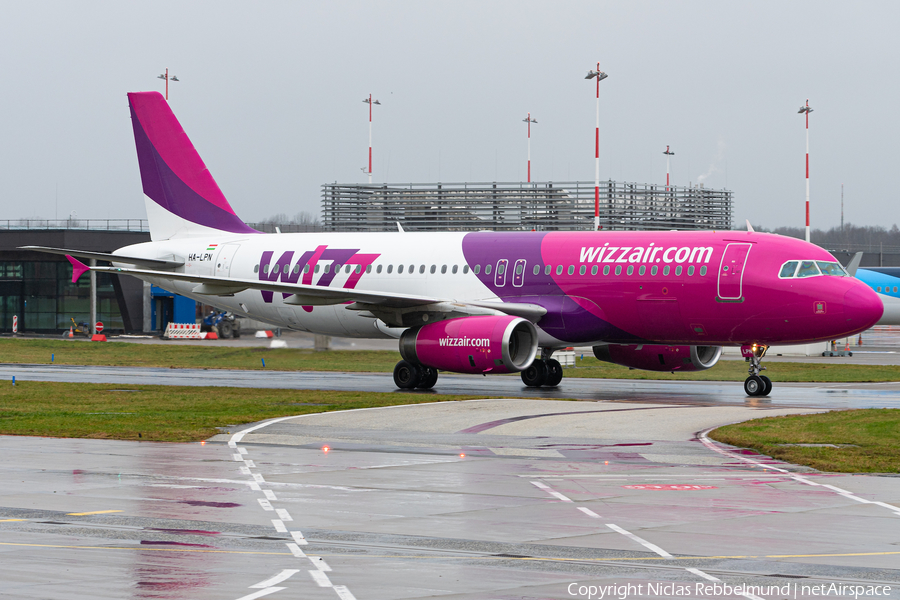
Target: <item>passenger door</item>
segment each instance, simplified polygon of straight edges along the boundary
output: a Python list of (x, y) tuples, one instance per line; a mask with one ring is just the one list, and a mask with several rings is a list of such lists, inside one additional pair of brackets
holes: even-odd
[(721, 261), (718, 278), (718, 298), (724, 301), (739, 302), (743, 301), (742, 290), (742, 280), (748, 255), (752, 244), (748, 243), (730, 243), (726, 248)]

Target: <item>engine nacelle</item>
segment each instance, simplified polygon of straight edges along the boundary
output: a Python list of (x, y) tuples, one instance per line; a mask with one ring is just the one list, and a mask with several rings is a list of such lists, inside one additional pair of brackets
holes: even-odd
[(717, 363), (722, 353), (722, 347), (714, 346), (623, 345), (610, 344), (592, 347), (594, 354), (599, 360), (637, 369), (652, 371), (699, 371), (709, 369)]
[(497, 316), (475, 316), (456, 318), (433, 323), (404, 331), (400, 339), (400, 352), (405, 360), (442, 370), (463, 373), (497, 373), (518, 372), (527, 368), (535, 358), (538, 346), (538, 335), (535, 325), (523, 318), (505, 315)]

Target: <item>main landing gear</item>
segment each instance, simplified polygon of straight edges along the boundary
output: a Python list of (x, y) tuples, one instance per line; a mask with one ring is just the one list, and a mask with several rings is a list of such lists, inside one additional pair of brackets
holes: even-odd
[(521, 372), (521, 377), (524, 384), (529, 387), (539, 387), (543, 386), (554, 387), (560, 383), (563, 377), (563, 372), (560, 363), (556, 360), (551, 358), (552, 350), (542, 349), (541, 354), (541, 358), (536, 358), (529, 367)]
[(437, 369), (419, 364), (410, 362), (402, 359), (395, 367), (393, 374), (395, 384), (398, 388), (405, 389), (430, 389), (436, 384), (438, 377), (438, 373)]
[(752, 354), (747, 358), (750, 363), (748, 371), (750, 376), (744, 381), (744, 389), (746, 394), (751, 397), (768, 396), (772, 390), (773, 385), (769, 377), (758, 375), (762, 371), (767, 369), (761, 366), (761, 360), (765, 356), (768, 346), (754, 344), (750, 349)]

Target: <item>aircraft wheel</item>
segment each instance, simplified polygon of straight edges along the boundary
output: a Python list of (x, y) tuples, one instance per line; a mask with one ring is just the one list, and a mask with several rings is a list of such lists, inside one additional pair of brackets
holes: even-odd
[(422, 378), (422, 371), (419, 366), (404, 360), (400, 360), (395, 367), (393, 375), (395, 384), (398, 388), (405, 389), (413, 389), (418, 385)]
[(530, 366), (521, 372), (521, 377), (524, 384), (529, 387), (541, 387), (545, 382), (547, 371), (546, 366), (542, 360), (534, 360)]
[(422, 367), (423, 375), (420, 382), (416, 387), (420, 389), (432, 389), (438, 380), (438, 373), (437, 369), (430, 367)]
[(551, 358), (546, 361), (546, 366), (547, 374), (544, 385), (556, 387), (561, 381), (563, 377), (563, 372), (561, 364), (556, 360)]
[(749, 396), (754, 397), (762, 395), (762, 394), (765, 389), (765, 384), (760, 376), (750, 376), (745, 380), (744, 387), (745, 393)]
[(773, 386), (772, 382), (769, 377), (764, 376), (760, 376), (760, 378), (764, 384), (764, 388), (760, 396), (769, 396), (772, 390)]

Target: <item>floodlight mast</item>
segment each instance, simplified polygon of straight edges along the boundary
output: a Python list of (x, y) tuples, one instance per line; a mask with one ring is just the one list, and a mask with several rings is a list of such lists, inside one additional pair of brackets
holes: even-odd
[(532, 119), (529, 111), (527, 118), (522, 121), (528, 123), (528, 151), (527, 174), (527, 182), (530, 183), (531, 181), (531, 171), (530, 148), (530, 129), (532, 123), (537, 123), (536, 119)]
[(606, 73), (600, 71), (598, 61), (596, 71), (593, 70), (589, 71), (585, 79), (589, 79), (596, 78), (596, 117), (595, 140), (595, 202), (594, 231), (600, 230), (599, 219), (599, 117), (600, 113), (599, 96), (599, 82), (608, 77)]
[(809, 107), (809, 102), (807, 98), (806, 104), (799, 109), (797, 113), (804, 113), (806, 122), (806, 205), (805, 209), (806, 215), (805, 238), (807, 242), (810, 242), (810, 204), (809, 171), (809, 113), (813, 112), (813, 109)]
[(180, 81), (176, 76), (169, 77), (168, 69), (166, 67), (165, 73), (158, 75), (158, 79), (164, 79), (166, 83), (165, 84), (165, 98), (168, 102), (168, 84), (170, 80), (174, 82)]
[(369, 104), (369, 139), (368, 162), (368, 183), (372, 185), (372, 105), (382, 105), (378, 100), (372, 100), (372, 95), (370, 94), (368, 98), (363, 100), (363, 102)]
[(670, 180), (670, 156), (674, 155), (674, 152), (670, 151), (669, 145), (668, 144), (666, 150), (664, 153), (667, 157), (666, 185), (666, 191), (669, 192)]

